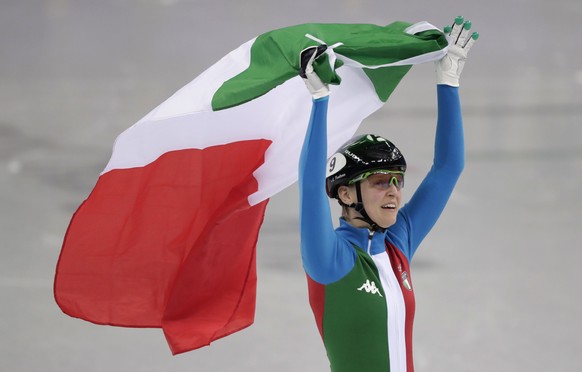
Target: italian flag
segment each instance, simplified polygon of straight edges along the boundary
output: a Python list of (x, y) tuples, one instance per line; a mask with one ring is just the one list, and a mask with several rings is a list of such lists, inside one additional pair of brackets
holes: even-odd
[(444, 56), (448, 44), (444, 35), (431, 24), (396, 22), (386, 26), (363, 24), (306, 24), (279, 29), (261, 35), (245, 43), (212, 66), (116, 138), (111, 158), (92, 191), (73, 216), (67, 231), (56, 270), (54, 289), (55, 299), (65, 314), (99, 324), (130, 327), (159, 327), (163, 329), (172, 353), (176, 354), (192, 350), (251, 325), (254, 319), (256, 286), (255, 246), (269, 198), (296, 181), (299, 156), (311, 110), (311, 97), (298, 74), (300, 50), (325, 43), (330, 47), (314, 66), (323, 81), (332, 84), (328, 120), (328, 148), (332, 151), (352, 136), (363, 119), (380, 108), (412, 65), (437, 60)]

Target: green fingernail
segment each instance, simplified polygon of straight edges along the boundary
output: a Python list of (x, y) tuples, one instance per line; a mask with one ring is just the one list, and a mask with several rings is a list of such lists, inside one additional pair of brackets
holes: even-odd
[(449, 34), (451, 32), (452, 28), (451, 26), (445, 26), (444, 29), (444, 33)]
[(455, 24), (459, 25), (463, 24), (464, 20), (463, 16), (457, 16), (455, 19)]
[(473, 32), (472, 36), (471, 36), (473, 40), (477, 40), (479, 37), (479, 36), (478, 32)]
[(472, 25), (471, 21), (468, 20), (464, 23), (464, 27), (462, 27), (466, 30), (470, 30), (472, 26)]

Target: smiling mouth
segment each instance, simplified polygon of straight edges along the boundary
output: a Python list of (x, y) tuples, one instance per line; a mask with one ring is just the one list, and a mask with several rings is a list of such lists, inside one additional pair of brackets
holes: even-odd
[(395, 210), (396, 208), (396, 204), (392, 203), (389, 203), (381, 206), (382, 209)]

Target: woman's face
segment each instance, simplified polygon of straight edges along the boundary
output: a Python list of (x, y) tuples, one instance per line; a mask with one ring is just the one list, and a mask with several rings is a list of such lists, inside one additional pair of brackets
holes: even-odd
[[(396, 221), (398, 211), (400, 207), (401, 199), (401, 191), (392, 178), (392, 175), (386, 174), (375, 174), (361, 181), (361, 191), (362, 201), (369, 217), (382, 228), (387, 228), (393, 225)], [(357, 201), (355, 186), (342, 186), (340, 191), (343, 201), (348, 205)], [(367, 227), (366, 222), (353, 218), (360, 214), (353, 209), (349, 207), (349, 222), (356, 227)]]
[(385, 228), (393, 225), (396, 221), (397, 215), (401, 201), (401, 190), (397, 187), (395, 183), (391, 181), (392, 176), (385, 174), (375, 174), (361, 182), (362, 200), (366, 211), (371, 219), (377, 223), (380, 227)]

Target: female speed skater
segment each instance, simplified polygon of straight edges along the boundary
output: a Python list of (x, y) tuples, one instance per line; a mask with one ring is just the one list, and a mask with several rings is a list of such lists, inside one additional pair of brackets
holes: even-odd
[[(436, 63), (438, 112), (433, 166), (408, 202), (402, 206), (402, 193), (407, 165), (403, 155), (393, 143), (382, 137), (371, 134), (356, 136), (342, 146), (326, 162), (327, 144), (327, 113), (329, 89), (313, 71), (312, 63), (322, 51), (314, 48), (303, 51), (301, 74), (313, 98), (312, 113), (301, 153), (299, 170), (301, 254), (308, 281), (310, 304), (323, 340), (332, 371), (367, 372), (389, 371), (396, 372), (413, 372), (412, 331), (415, 303), (409, 264), (417, 248), (440, 216), (464, 167), (464, 148), (463, 129), (459, 97), (459, 78), (469, 50), (479, 35), (470, 33), (471, 23), (458, 16), (452, 27), (444, 28), (450, 43), (447, 55)], [(339, 228), (334, 229), (327, 197), (337, 199), (342, 208)]]

